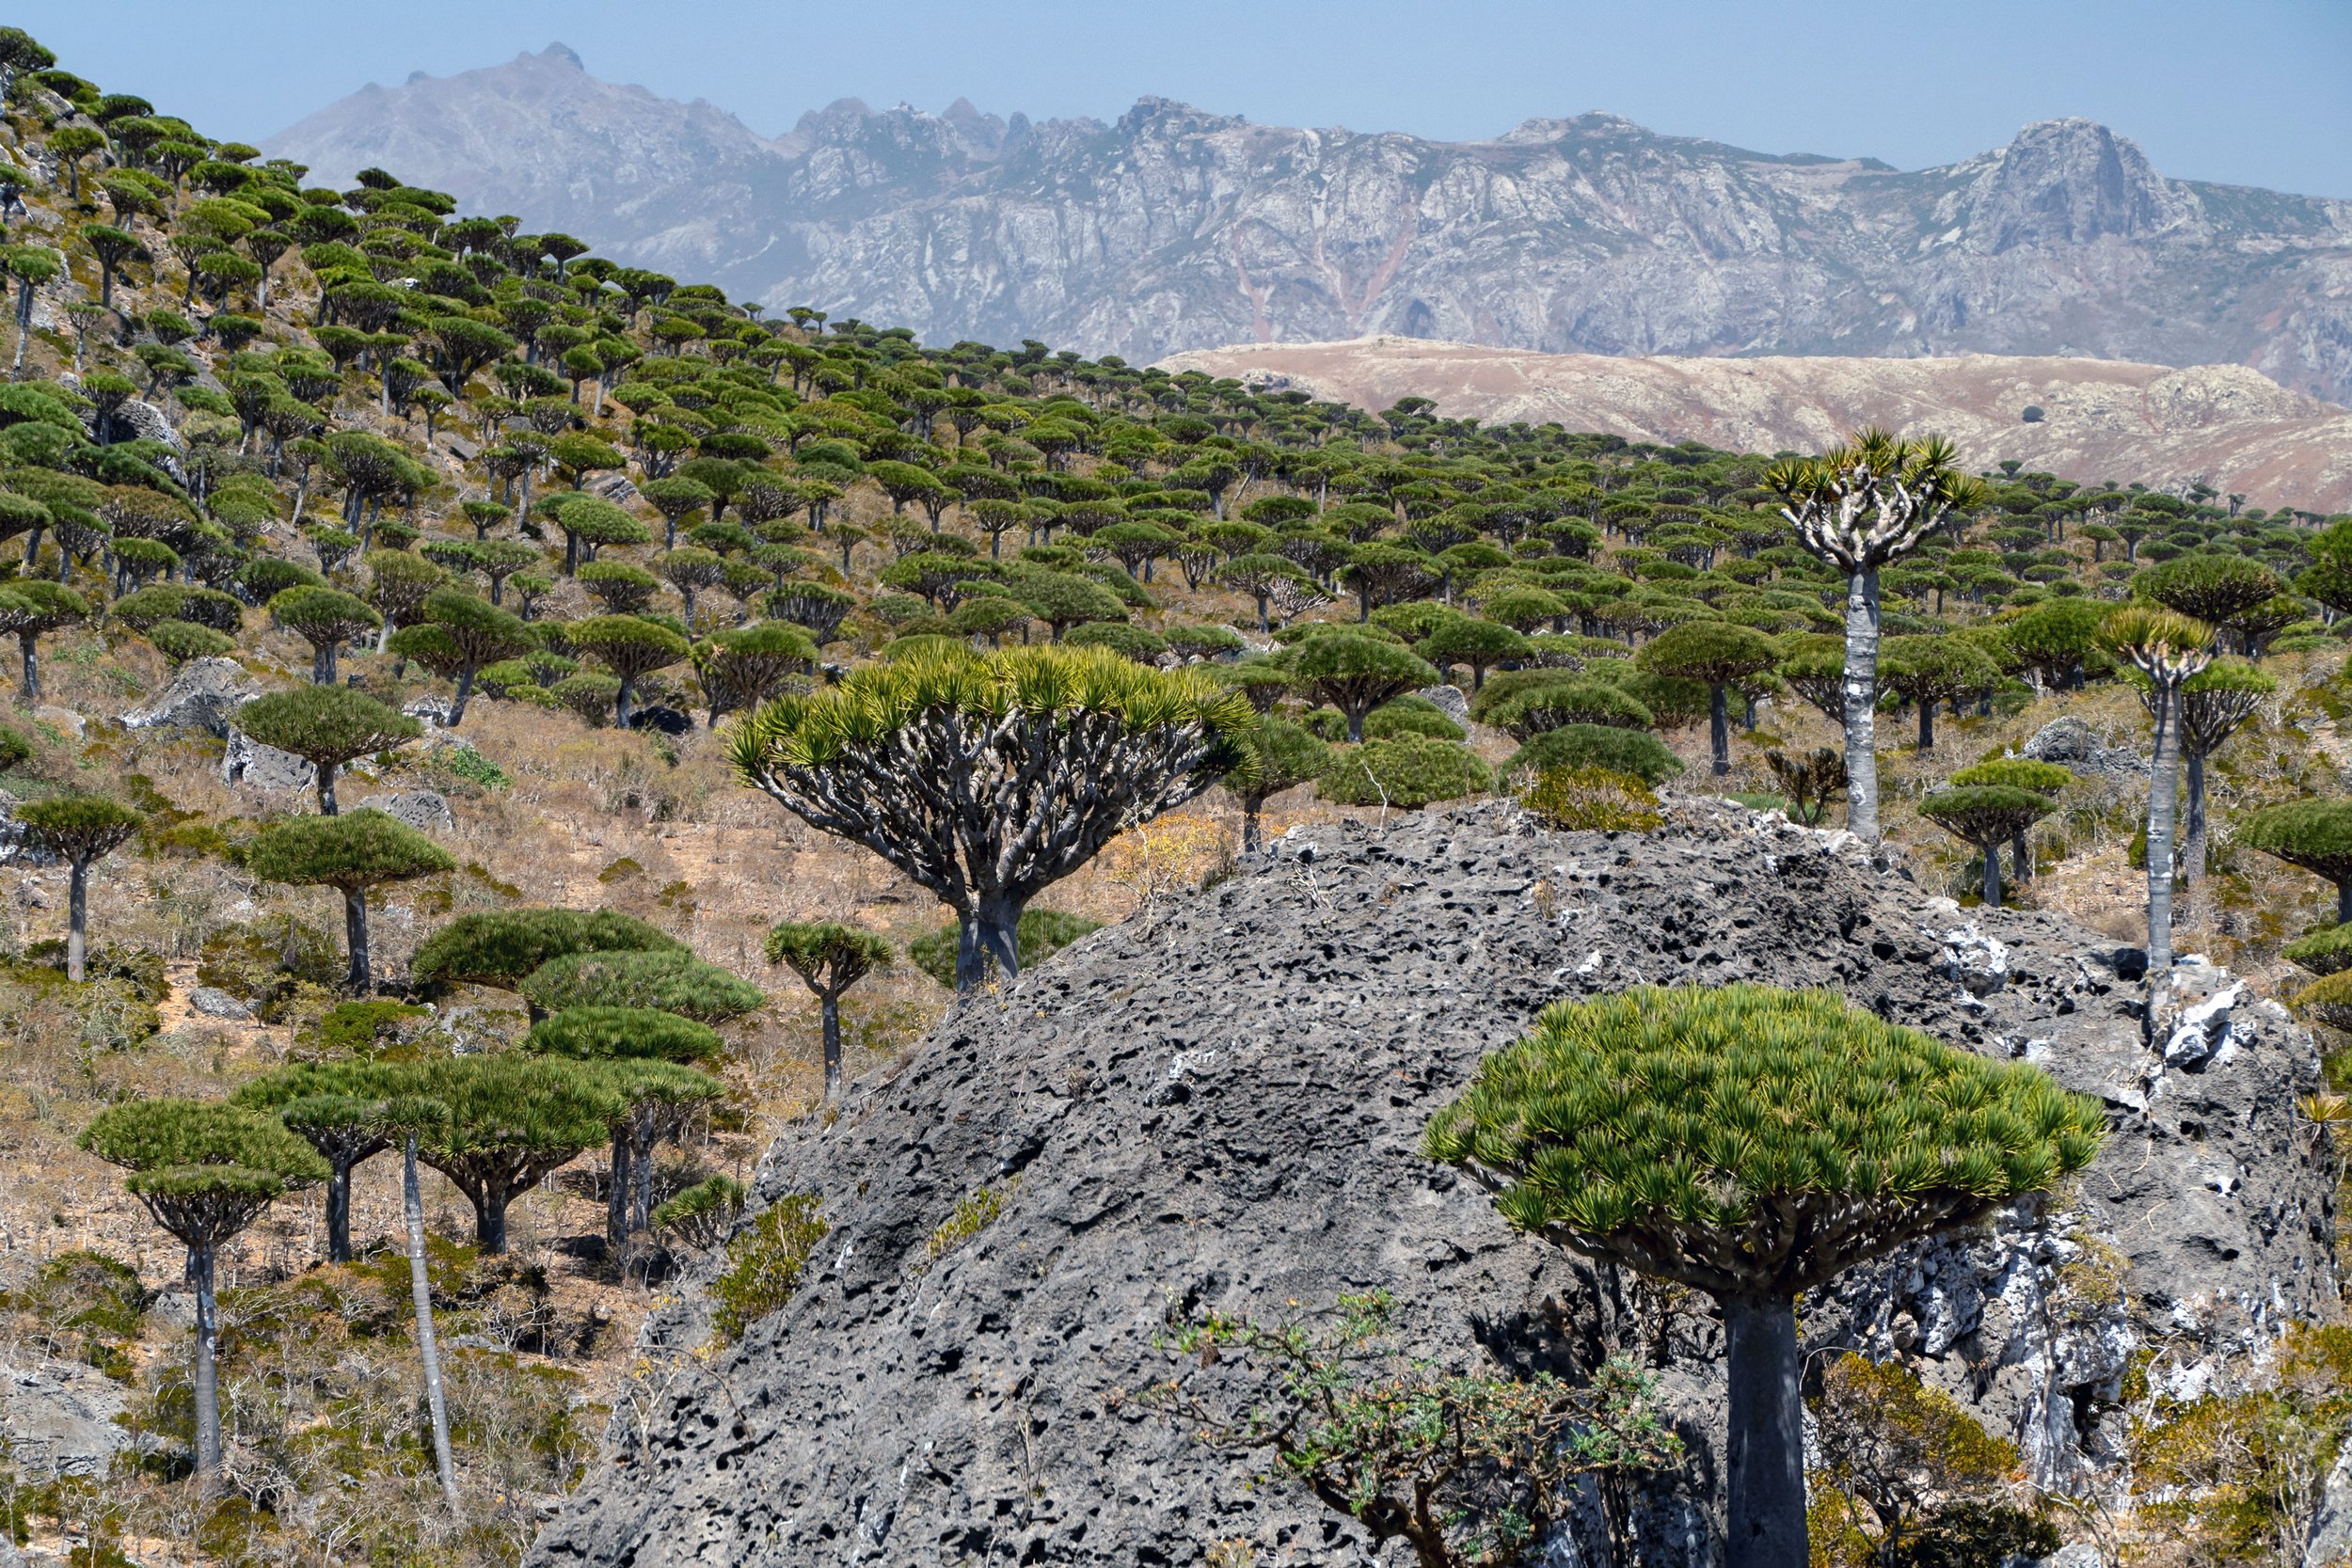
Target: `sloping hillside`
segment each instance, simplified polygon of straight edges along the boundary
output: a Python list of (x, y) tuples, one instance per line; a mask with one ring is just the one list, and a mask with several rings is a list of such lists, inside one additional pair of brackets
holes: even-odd
[(1430, 397), (1445, 418), (1565, 426), (1664, 444), (1692, 440), (1739, 450), (1815, 451), (1862, 424), (1945, 433), (1983, 467), (2008, 460), (2089, 484), (2129, 475), (2152, 483), (2201, 482), (2221, 495), (2263, 496), (2265, 503), (2327, 515), (2352, 510), (2352, 411), (2287, 390), (2246, 366), (2169, 367), (2116, 360), (1968, 355), (1930, 358), (1756, 357), (1707, 358), (1549, 355), (1385, 336), (1346, 341), (1237, 345), (1173, 356), (1161, 363), (1171, 372), (1196, 371), (1383, 411), (1407, 396)]

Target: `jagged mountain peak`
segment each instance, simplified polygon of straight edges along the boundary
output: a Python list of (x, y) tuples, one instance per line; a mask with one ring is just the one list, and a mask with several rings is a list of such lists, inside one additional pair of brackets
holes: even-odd
[[(550, 42), (535, 58), (547, 62), (564, 64), (576, 71), (585, 72), (585, 66), (580, 55), (567, 45), (559, 40)], [(522, 58), (534, 58), (527, 55)]]
[(1870, 157), (1769, 153), (1651, 130), (1613, 112), (1527, 119), (1499, 137), (1463, 142), (1265, 125), (1163, 96), (1143, 96), (1114, 121), (991, 115), (961, 99), (936, 114), (842, 98), (767, 140), (718, 109), (600, 82), (560, 44), (496, 67), (356, 94), (266, 144), (332, 181), (373, 165), (455, 195), (464, 206), (580, 235), (620, 261), (715, 281), (736, 295), (907, 324), (929, 341), (1038, 340), (1140, 361), (1218, 343), (1344, 339), (1383, 332), (1517, 348), (1623, 355), (2065, 353), (2173, 364), (2244, 362), (2299, 392), (2352, 399), (2352, 204), (2167, 179), (2131, 139), (2087, 119), (2028, 124), (2005, 145), (1947, 166), (1903, 174)]

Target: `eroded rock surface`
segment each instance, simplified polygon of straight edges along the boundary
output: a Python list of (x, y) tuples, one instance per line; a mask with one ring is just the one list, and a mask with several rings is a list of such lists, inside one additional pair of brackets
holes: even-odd
[[(2293, 1103), (2317, 1071), (2311, 1041), (2270, 1003), (2233, 1001), (2223, 1045), (2174, 1063), (2145, 1046), (2140, 988), (2118, 978), (2113, 942), (2034, 911), (1961, 911), (1829, 835), (1714, 802), (1680, 802), (1656, 835), (1545, 834), (1505, 804), (1295, 831), (1230, 881), (1082, 941), (995, 996), (962, 1006), (897, 1071), (857, 1085), (839, 1121), (788, 1132), (762, 1163), (758, 1197), (816, 1191), (830, 1227), (796, 1299), (715, 1359), (696, 1361), (705, 1311), (693, 1291), (648, 1329), (649, 1365), (679, 1368), (644, 1422), (617, 1419), (612, 1450), (535, 1549), (535, 1564), (1197, 1564), (1209, 1543), (1247, 1539), (1263, 1562), (1381, 1561), (1352, 1551), (1353, 1525), (1123, 1397), (1174, 1370), (1152, 1342), (1173, 1304), (1265, 1315), (1376, 1287), (1395, 1292), (1403, 1338), (1442, 1365), (1574, 1368), (1597, 1354), (1612, 1310), (1588, 1267), (1504, 1227), (1482, 1192), (1414, 1153), (1424, 1121), (1545, 1003), (1649, 981), (1838, 986), (1858, 1004), (1976, 1051), (2030, 1060), (2109, 1107), (2110, 1145), (2081, 1181), (1975, 1239), (1908, 1250), (1805, 1304), (1811, 1343), (1900, 1354), (2023, 1445), (2040, 1475), (2059, 1480), (2107, 1462), (2124, 1363), (2153, 1346), (2152, 1373), (2181, 1391), (2238, 1375), (2285, 1321), (2332, 1303), (2330, 1181), (2296, 1131)], [(1662, 1386), (1692, 1456), (1642, 1514), (1645, 1563), (1709, 1564), (1720, 1462), (1720, 1333), (1701, 1312), (1664, 1333)], [(1002, 1215), (934, 1262), (926, 1243), (976, 1188), (1011, 1184)]]

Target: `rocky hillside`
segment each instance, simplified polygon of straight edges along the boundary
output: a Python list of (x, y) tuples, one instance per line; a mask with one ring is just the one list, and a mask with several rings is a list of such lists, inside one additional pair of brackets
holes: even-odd
[(1611, 115), (1530, 121), (1491, 141), (1442, 144), (1405, 135), (1269, 127), (1148, 98), (1114, 123), (986, 117), (961, 102), (940, 116), (840, 101), (770, 142), (721, 112), (598, 82), (560, 44), (495, 68), (363, 90), (271, 138), (264, 151), (303, 161), (331, 182), (375, 164), (459, 196), (469, 208), (580, 235), (616, 259), (719, 283), (737, 295), (906, 325), (929, 341), (1031, 338), (1139, 359), (1226, 342), (1332, 340), (1383, 332), (1547, 351), (1629, 355), (2080, 354), (2175, 364), (2245, 362), (2296, 389), (2340, 401), (2352, 392), (2352, 204), (2165, 178), (2132, 142), (2087, 120), (2037, 123), (2007, 146), (1949, 166), (1902, 173), (1874, 160), (1774, 156), (1652, 133)]
[(2090, 484), (2123, 473), (2176, 485), (2200, 481), (2220, 494), (2267, 495), (2280, 504), (2326, 515), (2352, 510), (2352, 413), (2286, 389), (2243, 365), (2182, 368), (2112, 360), (1972, 355), (1928, 358), (1634, 358), (1546, 354), (1386, 336), (1342, 342), (1247, 344), (1170, 356), (1164, 368), (1236, 378), (1273, 392), (1295, 388), (1377, 412), (1410, 395), (1430, 398), (1448, 418), (1549, 423), (1664, 444), (1692, 440), (1755, 451), (1814, 451), (1869, 422), (1945, 432), (1985, 467), (2007, 459)]
[[(1506, 803), (1294, 832), (1239, 877), (1083, 942), (995, 997), (960, 1007), (897, 1072), (866, 1081), (837, 1123), (790, 1130), (762, 1164), (760, 1196), (816, 1194), (828, 1227), (792, 1303), (714, 1356), (691, 1299), (648, 1339), (648, 1366), (676, 1365), (533, 1551), (535, 1564), (1154, 1562), (1341, 1561), (1356, 1527), (1278, 1479), (1251, 1484), (1265, 1456), (1218, 1452), (1129, 1396), (1176, 1370), (1154, 1338), (1174, 1308), (1280, 1317), (1374, 1288), (1393, 1291), (1411, 1348), (1451, 1370), (1503, 1361), (1565, 1369), (1619, 1328), (1574, 1259), (1506, 1228), (1482, 1192), (1414, 1153), (1423, 1123), (1545, 1002), (1646, 982), (1761, 980), (1837, 987), (1889, 1017), (1984, 1052), (2027, 1058), (2111, 1108), (2110, 1146), (2073, 1195), (1972, 1246), (1919, 1250), (1857, 1275), (1804, 1314), (1814, 1348), (1848, 1343), (1907, 1358), (2017, 1445), (2043, 1485), (2110, 1474), (2125, 1437), (2125, 1371), (2186, 1390), (2227, 1380), (2283, 1323), (2333, 1303), (2331, 1176), (2293, 1109), (2318, 1069), (2309, 1036), (2210, 970), (2183, 1027), (2168, 1018), (2151, 1053), (2114, 943), (2045, 913), (1963, 911), (1822, 835), (1717, 802), (1690, 802), (1659, 834), (1540, 834)], [(1636, 1515), (1644, 1564), (1708, 1564), (1722, 1421), (1714, 1329), (1698, 1305), (1655, 1338), (1691, 1463)]]

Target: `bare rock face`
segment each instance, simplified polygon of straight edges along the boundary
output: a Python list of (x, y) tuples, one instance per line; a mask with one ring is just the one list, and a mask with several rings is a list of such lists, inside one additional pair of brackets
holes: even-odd
[(0, 1364), (0, 1443), (5, 1443), (13, 1465), (26, 1480), (46, 1480), (67, 1476), (103, 1481), (118, 1454), (135, 1446), (132, 1434), (117, 1422), (127, 1404), (124, 1387), (92, 1367), (64, 1361), (45, 1360), (20, 1366)]
[(231, 728), (231, 718), (238, 709), (262, 693), (258, 681), (231, 657), (203, 657), (189, 660), (177, 670), (162, 694), (119, 716), (126, 729), (198, 729), (225, 739)]
[(469, 208), (577, 234), (619, 260), (719, 282), (735, 294), (912, 326), (927, 341), (1046, 341), (1140, 360), (1219, 343), (1339, 340), (1378, 334), (1605, 356), (2074, 354), (2178, 364), (2250, 364), (2295, 389), (2343, 401), (2352, 380), (2352, 204), (2167, 179), (2131, 141), (2080, 119), (2028, 125), (2010, 145), (1946, 167), (1902, 173), (1876, 161), (1772, 155), (1654, 133), (1609, 114), (1529, 121), (1494, 139), (1447, 144), (1405, 135), (1272, 127), (1147, 97), (1115, 121), (998, 119), (961, 103), (939, 115), (838, 101), (771, 142), (707, 103), (681, 104), (596, 80), (561, 45), (486, 70), (359, 91), (264, 143), (333, 183), (373, 163), (457, 196)]
[[(1676, 801), (1658, 833), (1550, 835), (1501, 803), (1293, 832), (1233, 879), (1076, 943), (995, 995), (961, 1006), (902, 1067), (856, 1086), (839, 1120), (792, 1129), (762, 1162), (757, 1200), (815, 1192), (829, 1227), (793, 1300), (715, 1357), (698, 1357), (707, 1307), (692, 1287), (646, 1329), (649, 1404), (616, 1419), (607, 1455), (533, 1550), (532, 1564), (1185, 1564), (1215, 1541), (1247, 1540), (1263, 1561), (1375, 1561), (1352, 1522), (1124, 1397), (1173, 1370), (1153, 1341), (1173, 1306), (1270, 1316), (1375, 1287), (1393, 1291), (1407, 1346), (1450, 1369), (1501, 1362), (1572, 1374), (1601, 1354), (1618, 1323), (1597, 1270), (1502, 1225), (1483, 1191), (1415, 1153), (1425, 1120), (1546, 1003), (1648, 981), (1836, 986), (1853, 1002), (1975, 1051), (2028, 1060), (2108, 1106), (2110, 1143), (2085, 1178), (1974, 1237), (1913, 1248), (1854, 1272), (1804, 1304), (1808, 1347), (1899, 1354), (2020, 1444), (2044, 1480), (2105, 1469), (2116, 1453), (2122, 1373), (2142, 1346), (2164, 1347), (2153, 1373), (2178, 1390), (2229, 1382), (2285, 1323), (2333, 1304), (2331, 1179), (2297, 1133), (2293, 1101), (2316, 1079), (2313, 1046), (2276, 1006), (2237, 991), (2195, 1061), (2149, 1049), (2142, 990), (2117, 975), (2111, 943), (2039, 912), (1961, 911), (1865, 859), (1850, 841), (1715, 802)], [(1722, 1424), (1719, 1326), (1701, 1309), (1661, 1337), (1661, 1389), (1691, 1448), (1691, 1464), (1652, 1489), (1637, 1521), (1645, 1564), (1713, 1564)], [(930, 1239), (985, 1183), (1007, 1198), (995, 1219), (936, 1257)], [(1590, 1543), (1557, 1542), (1550, 1560), (1593, 1560)]]

